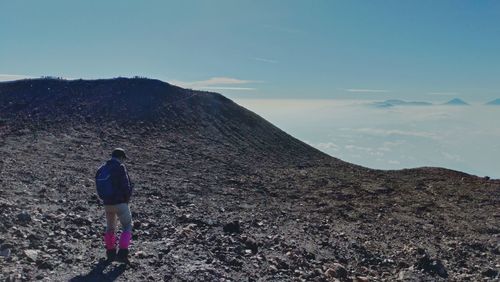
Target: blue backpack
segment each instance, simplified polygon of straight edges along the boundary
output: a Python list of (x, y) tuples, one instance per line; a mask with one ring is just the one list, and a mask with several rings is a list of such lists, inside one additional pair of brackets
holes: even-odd
[(98, 170), (96, 176), (96, 189), (99, 197), (103, 200), (107, 200), (111, 199), (114, 195), (115, 190), (113, 189), (113, 185), (112, 181), (111, 172), (112, 167), (107, 164), (103, 164)]

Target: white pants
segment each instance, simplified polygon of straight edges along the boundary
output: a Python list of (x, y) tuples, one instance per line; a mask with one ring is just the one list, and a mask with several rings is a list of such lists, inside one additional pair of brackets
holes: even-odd
[(104, 205), (106, 217), (106, 232), (116, 232), (117, 222), (117, 216), (121, 224), (123, 231), (132, 231), (132, 219), (131, 212), (127, 203), (121, 203), (123, 204), (111, 205)]

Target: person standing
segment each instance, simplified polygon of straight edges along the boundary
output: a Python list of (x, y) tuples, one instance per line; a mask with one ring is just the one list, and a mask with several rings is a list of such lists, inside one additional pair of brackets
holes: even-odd
[[(127, 170), (124, 163), (127, 158), (124, 150), (120, 148), (112, 150), (111, 159), (99, 167), (96, 174), (96, 189), (99, 196), (103, 202), (106, 218), (106, 230), (104, 234), (104, 240), (106, 251), (106, 256), (108, 261), (116, 260), (122, 262), (129, 263), (128, 259), (130, 242), (132, 237), (132, 218), (129, 206), (130, 199), (132, 195), (133, 189)], [(116, 239), (117, 217), (120, 222), (122, 229), (118, 244), (118, 253), (116, 249)]]

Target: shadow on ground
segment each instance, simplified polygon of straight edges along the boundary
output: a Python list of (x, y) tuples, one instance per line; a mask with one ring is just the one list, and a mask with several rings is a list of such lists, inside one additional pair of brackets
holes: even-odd
[(123, 274), (126, 269), (126, 265), (124, 264), (115, 265), (105, 260), (101, 260), (96, 264), (93, 267), (90, 272), (84, 275), (80, 275), (76, 276), (69, 280), (71, 282), (96, 281), (115, 281), (119, 276)]

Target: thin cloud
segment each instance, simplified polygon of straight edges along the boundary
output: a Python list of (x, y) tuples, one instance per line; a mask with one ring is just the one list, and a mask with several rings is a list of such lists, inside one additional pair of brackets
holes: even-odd
[(203, 87), (200, 89), (215, 90), (235, 90), (248, 91), (252, 91), (256, 90), (256, 88), (246, 87), (216, 87), (206, 86), (208, 87)]
[(453, 154), (446, 152), (442, 152), (442, 154), (446, 159), (457, 162), (462, 162), (463, 160), (461, 156), (457, 154)]
[(435, 134), (431, 132), (422, 131), (402, 130), (394, 130), (392, 129), (390, 130), (374, 128), (357, 128), (359, 129), (355, 129), (351, 130), (353, 131), (366, 134), (382, 136), (406, 136), (417, 137), (433, 139), (439, 139), (439, 137)]
[(345, 145), (344, 148), (351, 151), (354, 150), (358, 151), (371, 152), (373, 151), (373, 149), (368, 147), (359, 146), (351, 144), (347, 144), (349, 145)]
[(454, 96), (459, 94), (461, 93), (455, 92), (429, 92), (426, 94), (430, 95), (441, 96)]
[(384, 156), (384, 152), (377, 150), (373, 148), (361, 146), (353, 145), (354, 144), (349, 144), (344, 146), (344, 149), (348, 151), (357, 155), (361, 154), (375, 157), (382, 157)]
[(405, 143), (404, 141), (385, 141), (382, 146), (378, 147), (377, 150), (383, 152), (392, 152), (393, 150), (393, 148), (397, 147)]
[(239, 90), (246, 91), (257, 90), (251, 87), (237, 86), (232, 85), (242, 85), (255, 83), (259, 83), (259, 81), (248, 80), (244, 80), (230, 77), (213, 77), (206, 80), (186, 82), (187, 81), (170, 80), (171, 83), (185, 88), (198, 89), (224, 90)]
[(259, 57), (255, 57), (254, 59), (253, 57), (253, 60), (261, 62), (269, 63), (274, 64), (278, 63), (278, 61), (276, 60), (264, 58)]
[(5, 81), (11, 81), (25, 79), (33, 78), (35, 77), (25, 75), (21, 75), (7, 74), (0, 74), (0, 82)]
[(349, 89), (345, 89), (345, 91), (355, 93), (385, 93), (390, 92), (390, 91), (382, 89), (363, 89), (355, 88), (351, 88)]
[(328, 150), (335, 151), (335, 152), (339, 151), (339, 146), (336, 144), (332, 142), (321, 142), (319, 143), (308, 143), (308, 144), (321, 150)]

